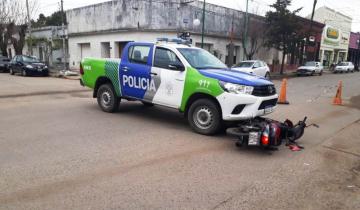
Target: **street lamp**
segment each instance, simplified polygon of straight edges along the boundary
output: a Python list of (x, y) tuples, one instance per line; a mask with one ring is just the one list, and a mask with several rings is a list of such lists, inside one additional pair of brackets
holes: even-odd
[[(205, 10), (206, 0), (203, 1), (202, 21), (201, 20), (202, 24), (201, 40), (201, 48), (204, 48), (204, 37), (205, 21)], [(193, 25), (197, 27), (198, 26), (200, 25), (200, 20), (196, 18), (193, 22)]]

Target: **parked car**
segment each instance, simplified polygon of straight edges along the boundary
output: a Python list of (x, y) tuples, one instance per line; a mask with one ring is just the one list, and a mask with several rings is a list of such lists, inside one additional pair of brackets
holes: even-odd
[(10, 59), (4, 56), (0, 56), (0, 71), (3, 72), (7, 72), (9, 71)]
[(11, 60), (10, 67), (10, 74), (13, 75), (16, 73), (20, 73), (22, 76), (39, 75), (44, 76), (48, 76), (49, 72), (48, 68), (44, 63), (33, 57), (22, 55), (17, 55)]
[(323, 66), (320, 62), (310, 61), (308, 62), (306, 62), (304, 66), (302, 66), (298, 67), (297, 72), (297, 74), (298, 76), (303, 75), (311, 75), (318, 74), (320, 76), (322, 75), (324, 67)]
[(355, 68), (353, 63), (351, 62), (342, 62), (338, 64), (337, 64), (333, 72), (335, 73), (342, 72), (340, 73), (346, 72), (344, 73), (354, 72), (354, 70)]
[(236, 70), (259, 76), (266, 77), (264, 78), (270, 79), (270, 69), (266, 63), (262, 61), (258, 60), (246, 60), (248, 61), (243, 61), (235, 65), (230, 69), (235, 70)]

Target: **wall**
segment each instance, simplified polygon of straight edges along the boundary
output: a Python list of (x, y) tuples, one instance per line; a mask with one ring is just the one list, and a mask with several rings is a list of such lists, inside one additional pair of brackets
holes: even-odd
[[(88, 6), (67, 11), (66, 13), (68, 22), (68, 27), (69, 35), (74, 35), (84, 33), (88, 33), (114, 31), (118, 30), (125, 31), (143, 30), (144, 31), (152, 30), (163, 31), (190, 31), (196, 33), (201, 33), (201, 27), (193, 25), (193, 19), (202, 19), (202, 2), (196, 1), (190, 4), (180, 4), (180, 0), (164, 0), (160, 2), (153, 0), (117, 0)], [(242, 12), (210, 4), (206, 4), (205, 30), (206, 34), (228, 37), (232, 24), (235, 30), (235, 35), (240, 37), (242, 26), (243, 16)]]
[[(166, 37), (171, 38), (176, 37), (176, 33), (166, 32), (168, 33), (148, 32), (118, 32), (120, 33), (105, 34), (91, 35), (77, 36), (69, 38), (70, 66), (71, 69), (77, 69), (79, 65), (82, 58), (81, 55), (81, 49), (80, 44), (90, 44), (90, 50), (88, 57), (103, 57), (102, 51), (102, 47), (101, 42), (110, 42), (110, 58), (116, 58), (120, 57), (118, 52), (119, 50), (117, 44), (118, 42), (141, 41), (147, 40), (145, 41), (155, 42), (157, 38), (162, 37)], [(204, 42), (211, 45), (211, 52), (218, 51), (218, 56), (224, 63), (227, 52), (226, 47), (229, 42), (229, 39), (224, 39), (209, 37), (205, 37)], [(196, 35), (192, 36), (194, 45), (201, 43), (201, 36)], [(236, 40), (234, 45), (241, 46), (241, 42)], [(237, 61), (241, 60), (241, 53)]]
[(357, 41), (360, 40), (360, 33), (358, 32), (359, 33), (355, 33), (351, 32), (350, 39), (350, 41), (349, 48), (354, 49), (359, 49), (359, 43), (358, 45)]

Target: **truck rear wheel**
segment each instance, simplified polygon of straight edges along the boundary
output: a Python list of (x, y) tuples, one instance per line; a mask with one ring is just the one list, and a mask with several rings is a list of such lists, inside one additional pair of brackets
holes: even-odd
[(116, 95), (116, 94), (112, 85), (108, 83), (107, 83), (100, 86), (97, 92), (97, 101), (100, 107), (104, 112), (108, 112), (110, 113), (115, 112), (117, 111), (119, 106), (120, 100)]
[(211, 135), (215, 134), (221, 130), (222, 124), (220, 109), (212, 100), (206, 99), (199, 99), (192, 103), (190, 107), (187, 115), (188, 121), (192, 129), (196, 132), (200, 134), (207, 135)]

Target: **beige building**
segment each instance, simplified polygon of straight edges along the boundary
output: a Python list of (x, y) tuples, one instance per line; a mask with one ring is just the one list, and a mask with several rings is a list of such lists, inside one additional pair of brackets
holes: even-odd
[(320, 61), (326, 66), (327, 66), (333, 63), (337, 63), (341, 61), (345, 61), (348, 56), (348, 52), (350, 37), (352, 18), (325, 6), (320, 8), (315, 11), (314, 20), (318, 22), (324, 23), (326, 25), (323, 31), (320, 50)]

